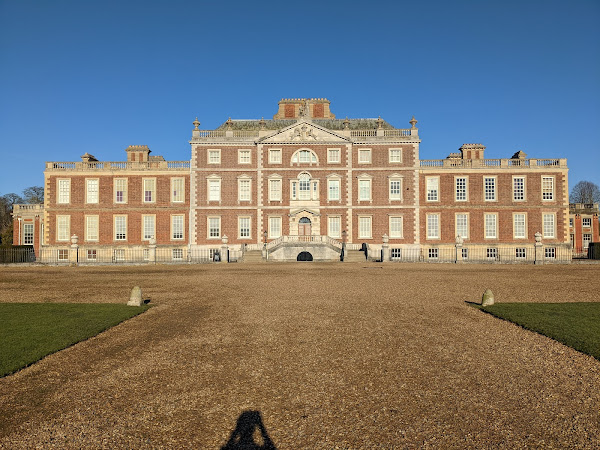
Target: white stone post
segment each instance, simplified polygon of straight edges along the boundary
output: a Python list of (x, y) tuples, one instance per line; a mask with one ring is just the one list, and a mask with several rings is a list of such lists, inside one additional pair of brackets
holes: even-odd
[(535, 260), (534, 264), (537, 265), (543, 265), (544, 263), (544, 253), (542, 239), (542, 235), (540, 232), (536, 232), (535, 235)]
[(71, 265), (77, 265), (78, 263), (78, 236), (74, 234), (71, 237), (71, 244), (69, 254), (69, 261)]
[(382, 244), (382, 262), (388, 262), (391, 260), (390, 256), (389, 239), (388, 235), (384, 234), (382, 238), (383, 243)]
[(458, 236), (456, 237), (455, 246), (455, 250), (456, 254), (455, 259), (455, 263), (462, 263), (463, 261), (462, 254), (463, 240), (462, 236)]
[(221, 254), (221, 258), (220, 262), (224, 263), (228, 263), (228, 238), (225, 234), (224, 236), (223, 234), (222, 239)]
[(149, 241), (149, 253), (148, 257), (149, 263), (155, 264), (156, 262), (156, 251), (157, 247), (156, 240), (155, 238), (151, 238)]

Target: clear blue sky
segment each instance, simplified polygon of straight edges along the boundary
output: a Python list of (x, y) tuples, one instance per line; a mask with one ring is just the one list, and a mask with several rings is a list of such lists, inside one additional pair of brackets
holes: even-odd
[(486, 158), (507, 158), (520, 149), (533, 158), (568, 158), (570, 186), (583, 179), (600, 184), (600, 4), (599, 0), (543, 1), (347, 1), (168, 1), (0, 0), (0, 194), (19, 193), (28, 186), (43, 184), (44, 161), (74, 161), (87, 151), (101, 160), (124, 160), (127, 145), (147, 144), (154, 153), (172, 160), (189, 160), (192, 122), (197, 115), (204, 128), (214, 128), (229, 118), (271, 118), (281, 97), (328, 97), (337, 117), (375, 117), (380, 116), (398, 128), (406, 128), (413, 113), (417, 117), (421, 140), (421, 159), (442, 159), (464, 143), (480, 142), (487, 146)]

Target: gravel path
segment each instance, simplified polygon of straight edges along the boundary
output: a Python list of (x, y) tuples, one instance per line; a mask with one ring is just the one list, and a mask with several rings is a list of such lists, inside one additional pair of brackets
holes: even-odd
[(221, 448), (234, 434), (240, 416), (250, 428), (262, 422), (266, 434), (254, 439), (271, 442), (278, 448), (338, 448), (491, 447), (600, 448), (600, 362), (549, 339), (477, 311), (464, 302), (480, 300), (484, 288), (492, 288), (498, 301), (600, 301), (600, 265), (538, 266), (289, 263), (276, 265), (213, 265), (130, 267), (0, 268), (0, 302), (31, 301), (126, 302), (130, 288), (139, 283), (155, 308), (102, 334), (49, 357), (16, 374), (0, 379), (0, 448)]

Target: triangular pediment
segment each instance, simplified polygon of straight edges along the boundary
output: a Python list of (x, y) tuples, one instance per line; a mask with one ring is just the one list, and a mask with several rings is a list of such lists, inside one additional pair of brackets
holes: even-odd
[(307, 208), (300, 208), (298, 209), (290, 210), (289, 217), (293, 217), (296, 216), (300, 214), (307, 214), (315, 216), (319, 216), (321, 215), (318, 211)]
[(259, 143), (267, 144), (296, 143), (310, 144), (311, 143), (319, 143), (350, 142), (350, 139), (321, 126), (313, 123), (307, 120), (301, 120), (289, 126), (288, 126), (258, 140)]

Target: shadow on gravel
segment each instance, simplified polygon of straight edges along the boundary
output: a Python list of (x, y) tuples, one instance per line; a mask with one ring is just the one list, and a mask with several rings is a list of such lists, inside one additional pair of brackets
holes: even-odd
[(261, 415), (259, 411), (244, 411), (239, 417), (235, 428), (232, 432), (228, 441), (220, 450), (276, 450), (275, 446), (270, 438), (262, 421)]

